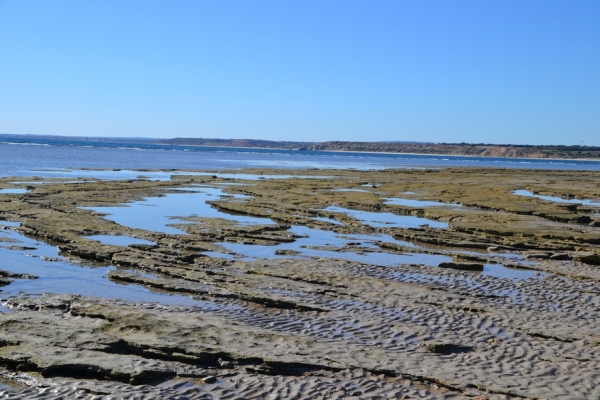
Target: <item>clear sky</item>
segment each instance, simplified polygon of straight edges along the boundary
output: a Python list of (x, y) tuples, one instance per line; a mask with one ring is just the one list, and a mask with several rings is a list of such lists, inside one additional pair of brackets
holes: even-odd
[(445, 142), (600, 145), (600, 1), (505, 0), (491, 1), (314, 0), (192, 1), (12, 1), (0, 0), (0, 132), (94, 136), (194, 137), (321, 141), (330, 140), (389, 141), (398, 140)]

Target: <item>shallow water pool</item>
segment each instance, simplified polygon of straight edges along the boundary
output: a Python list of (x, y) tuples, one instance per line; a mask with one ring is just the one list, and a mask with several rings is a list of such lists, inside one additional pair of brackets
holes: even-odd
[(425, 218), (413, 216), (401, 215), (385, 212), (374, 212), (348, 209), (334, 206), (329, 206), (323, 210), (325, 211), (343, 213), (352, 217), (364, 224), (373, 227), (388, 227), (411, 228), (418, 228), (423, 225), (427, 225), (432, 228), (437, 228), (444, 229), (448, 227), (448, 223), (444, 222), (434, 221)]
[(20, 194), (27, 193), (29, 190), (21, 188), (6, 188), (4, 189), (0, 189), (0, 194)]
[(80, 207), (98, 213), (109, 214), (103, 217), (118, 224), (132, 228), (169, 234), (186, 234), (183, 230), (170, 226), (174, 224), (189, 224), (192, 222), (181, 220), (176, 217), (188, 217), (192, 216), (206, 218), (219, 218), (234, 221), (241, 225), (252, 225), (275, 224), (271, 219), (228, 214), (212, 207), (206, 201), (219, 200), (223, 195), (237, 199), (245, 199), (249, 196), (239, 195), (230, 195), (223, 193), (221, 188), (195, 187), (178, 189), (182, 193), (170, 193), (160, 197), (148, 197), (143, 200), (110, 207)]
[(560, 203), (564, 203), (579, 204), (591, 206), (596, 206), (600, 207), (600, 202), (596, 201), (589, 200), (571, 199), (565, 199), (560, 197), (535, 194), (527, 190), (515, 190), (513, 193), (516, 195), (521, 196), (538, 198), (543, 200)]
[(444, 207), (456, 209), (458, 208), (462, 208), (462, 205), (458, 204), (451, 203), (447, 203), (432, 201), (417, 200), (413, 199), (397, 198), (387, 198), (383, 200), (387, 204), (398, 205), (417, 208), (440, 207)]
[(128, 246), (132, 244), (155, 245), (155, 243), (144, 239), (141, 239), (123, 235), (94, 235), (90, 236), (85, 236), (84, 238), (100, 242), (101, 243), (107, 245), (124, 246)]
[[(382, 241), (391, 242), (402, 246), (415, 247), (410, 243), (396, 240), (389, 236), (381, 234), (369, 235), (338, 234), (334, 232), (310, 228), (302, 226), (293, 226), (288, 230), (295, 235), (296, 241), (289, 243), (283, 243), (276, 245), (255, 245), (225, 242), (217, 243), (229, 252), (238, 256), (234, 259), (245, 261), (251, 261), (255, 259), (298, 258), (305, 258), (309, 257), (343, 259), (351, 261), (384, 266), (395, 266), (399, 264), (420, 264), (432, 266), (436, 266), (441, 262), (447, 262), (452, 260), (450, 256), (432, 254), (414, 253), (397, 254), (381, 252), (376, 243)], [(232, 259), (233, 254), (226, 254), (210, 252), (205, 252), (201, 254)], [(287, 255), (274, 254), (276, 250), (297, 252), (300, 254)], [(353, 249), (348, 251), (336, 251), (345, 247)], [(378, 251), (369, 251), (373, 249)]]
[[(60, 256), (56, 247), (26, 237), (9, 229), (0, 230), (0, 238), (11, 242), (0, 242), (0, 258), (2, 262), (2, 269), (16, 273), (25, 273), (38, 276), (36, 280), (9, 278), (13, 282), (1, 288), (1, 297), (5, 298), (22, 293), (36, 295), (47, 293), (80, 295), (124, 300), (138, 302), (146, 302), (199, 307), (210, 309), (215, 309), (222, 306), (212, 302), (195, 300), (186, 296), (165, 294), (151, 291), (141, 285), (129, 284), (118, 284), (109, 280), (106, 275), (110, 271), (116, 269), (111, 266), (101, 266), (97, 267), (77, 265), (69, 262)], [(24, 249), (8, 248), (16, 245)]]

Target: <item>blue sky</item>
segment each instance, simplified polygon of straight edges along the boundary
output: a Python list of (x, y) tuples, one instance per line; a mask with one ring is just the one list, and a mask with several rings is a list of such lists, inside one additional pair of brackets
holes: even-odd
[(335, 140), (409, 140), (443, 142), (600, 145), (600, 1), (447, 1), (321, 1), (122, 1), (0, 1), (0, 132), (95, 136), (249, 138), (316, 141)]

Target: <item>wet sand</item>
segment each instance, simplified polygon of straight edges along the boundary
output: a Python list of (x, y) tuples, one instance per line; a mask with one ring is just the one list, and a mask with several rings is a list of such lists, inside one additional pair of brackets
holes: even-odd
[[(175, 399), (260, 398), (444, 398), (561, 398), (600, 398), (598, 376), (600, 297), (600, 210), (592, 205), (515, 195), (515, 189), (566, 199), (597, 200), (600, 178), (594, 172), (467, 169), (361, 171), (251, 170), (233, 171), (225, 177), (183, 174), (160, 180), (135, 179), (65, 183), (48, 180), (42, 185), (11, 183), (32, 181), (32, 177), (1, 178), (0, 209), (0, 274), (4, 310), (0, 315), (0, 357), (7, 384), (0, 382), (1, 398), (171, 398)], [(69, 271), (69, 278), (52, 278), (60, 271)]]

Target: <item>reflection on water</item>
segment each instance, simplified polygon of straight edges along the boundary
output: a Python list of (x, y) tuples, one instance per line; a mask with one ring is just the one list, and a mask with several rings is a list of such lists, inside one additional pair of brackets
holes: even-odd
[(7, 188), (3, 189), (0, 189), (0, 194), (22, 194), (28, 192), (28, 190), (27, 189), (19, 188)]
[(425, 218), (412, 216), (400, 215), (384, 212), (373, 212), (357, 210), (353, 210), (334, 206), (330, 206), (324, 209), (326, 211), (342, 213), (346, 214), (354, 218), (364, 224), (373, 227), (388, 227), (411, 228), (418, 228), (423, 225), (427, 225), (433, 228), (447, 228), (448, 224), (444, 222), (434, 221)]
[(485, 264), (482, 274), (492, 276), (497, 278), (501, 278), (515, 280), (531, 279), (543, 276), (547, 274), (532, 270), (523, 269), (507, 268), (500, 264)]
[(13, 227), (21, 225), (17, 222), (2, 220), (0, 220), (0, 226), (4, 225), (5, 226)]
[(589, 200), (571, 199), (564, 199), (560, 197), (550, 196), (535, 194), (527, 190), (515, 190), (513, 193), (516, 195), (522, 196), (539, 198), (540, 199), (554, 202), (563, 203), (579, 204), (593, 206), (600, 206), (600, 202), (596, 201)]
[(207, 252), (200, 253), (202, 254), (213, 258), (221, 258), (229, 260), (233, 260), (237, 258), (234, 255), (226, 253), (215, 252), (211, 251), (207, 251)]
[(370, 193), (370, 191), (361, 189), (345, 188), (341, 188), (339, 189), (335, 189), (331, 191), (338, 192), (359, 192)]
[(461, 208), (463, 206), (459, 204), (449, 203), (445, 203), (433, 201), (416, 200), (412, 199), (396, 198), (387, 198), (383, 200), (386, 204), (399, 205), (403, 206), (419, 208), (436, 207), (449, 207), (453, 209)]
[[(266, 259), (308, 257), (341, 259), (368, 264), (387, 266), (396, 266), (399, 264), (420, 264), (424, 265), (435, 266), (442, 262), (451, 261), (451, 258), (446, 256), (416, 253), (399, 254), (395, 254), (376, 252), (366, 252), (357, 253), (350, 251), (332, 251), (316, 249), (300, 248), (301, 245), (285, 244), (279, 246), (249, 245), (237, 243), (230, 243), (224, 242), (219, 244), (234, 253), (243, 255), (241, 261), (248, 261), (260, 258)], [(281, 255), (276, 255), (274, 250), (292, 250), (301, 252), (299, 256)]]
[(0, 238), (11, 241), (11, 246), (25, 247), (34, 250), (15, 250), (0, 246), (0, 258), (2, 262), (2, 269), (16, 273), (25, 273), (38, 276), (36, 280), (22, 279), (14, 279), (12, 283), (1, 288), (3, 298), (20, 293), (33, 294), (53, 293), (60, 294), (72, 294), (108, 298), (120, 299), (137, 302), (151, 302), (175, 305), (195, 306), (205, 308), (215, 308), (220, 306), (210, 302), (194, 300), (186, 296), (165, 294), (153, 292), (142, 286), (117, 284), (107, 279), (106, 274), (115, 268), (111, 266), (92, 267), (82, 266), (70, 263), (60, 257), (56, 248), (41, 242), (26, 237), (9, 229), (0, 230)]
[[(403, 246), (415, 246), (409, 243), (396, 240), (389, 236), (381, 234), (373, 235), (367, 235), (337, 234), (333, 232), (314, 229), (302, 226), (293, 226), (288, 230), (295, 235), (296, 240), (291, 243), (283, 243), (276, 245), (253, 245), (238, 243), (221, 242), (217, 243), (229, 252), (237, 254), (237, 259), (244, 261), (249, 261), (260, 258), (264, 259), (310, 257), (342, 259), (364, 263), (386, 266), (395, 266), (399, 264), (418, 264), (436, 266), (441, 262), (452, 261), (451, 257), (440, 255), (416, 253), (396, 254), (367, 250), (380, 248), (374, 244), (383, 240)], [(217, 256), (230, 258), (233, 256), (217, 253)], [(205, 252), (206, 255), (214, 255), (214, 253)], [(346, 247), (348, 251), (338, 251)]]
[[(216, 200), (225, 195), (220, 188), (197, 187), (199, 188), (187, 188), (193, 193), (186, 193), (184, 189), (179, 189), (182, 193), (167, 194), (161, 197), (148, 197), (143, 200), (124, 204), (120, 206), (106, 207), (81, 207), (81, 208), (104, 214), (108, 214), (105, 218), (127, 227), (169, 234), (186, 234), (181, 230), (168, 225), (174, 224), (189, 224), (190, 222), (175, 218), (195, 216), (207, 218), (219, 218), (234, 221), (239, 224), (250, 225), (273, 224), (271, 219), (228, 214), (220, 211), (210, 206), (207, 201)], [(235, 199), (244, 199), (249, 197), (242, 195), (226, 195)]]
[(94, 240), (106, 245), (124, 246), (128, 246), (132, 244), (136, 244), (155, 245), (155, 243), (144, 239), (141, 239), (123, 235), (94, 235), (90, 236), (85, 236), (86, 239)]

